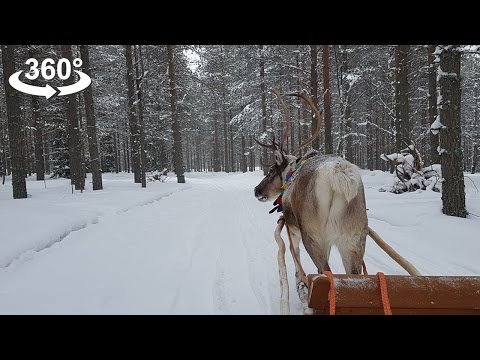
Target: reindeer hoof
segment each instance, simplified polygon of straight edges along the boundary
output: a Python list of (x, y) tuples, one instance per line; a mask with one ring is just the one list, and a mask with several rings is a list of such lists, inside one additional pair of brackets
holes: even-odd
[(302, 304), (306, 304), (308, 300), (308, 289), (307, 285), (303, 282), (299, 282), (298, 284), (297, 282), (297, 292), (299, 296), (299, 298), (302, 303)]

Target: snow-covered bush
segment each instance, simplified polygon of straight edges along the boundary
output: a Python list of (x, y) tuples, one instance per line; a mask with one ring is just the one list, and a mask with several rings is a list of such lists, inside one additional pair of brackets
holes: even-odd
[(439, 187), (441, 180), (441, 168), (439, 164), (434, 164), (428, 167), (423, 168), (423, 162), (419, 153), (414, 145), (410, 145), (399, 153), (395, 153), (387, 155), (382, 153), (381, 159), (388, 162), (395, 167), (395, 175), (393, 179), (393, 184), (386, 184), (381, 187), (379, 191), (387, 191), (395, 193), (400, 193), (421, 190), (427, 190), (440, 191)]
[(146, 180), (150, 182), (154, 181), (158, 181), (165, 182), (168, 176), (168, 170), (165, 168), (161, 171), (156, 170), (152, 172), (146, 174)]

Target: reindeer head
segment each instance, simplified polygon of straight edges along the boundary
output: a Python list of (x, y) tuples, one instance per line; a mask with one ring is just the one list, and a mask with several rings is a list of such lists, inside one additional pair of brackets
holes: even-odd
[(277, 197), (281, 189), (287, 167), (290, 161), (295, 160), (295, 156), (287, 155), (280, 144), (275, 143), (274, 138), (271, 144), (264, 144), (255, 139), (258, 144), (273, 150), (274, 151), (275, 161), (273, 164), (265, 164), (262, 159), (261, 162), (262, 166), (270, 168), (267, 174), (264, 178), (254, 189), (255, 195), (259, 201), (266, 201)]
[(286, 124), (286, 129), (281, 139), (280, 143), (276, 143), (274, 137), (271, 144), (262, 143), (256, 139), (254, 140), (261, 146), (270, 149), (274, 152), (275, 160), (274, 164), (265, 164), (261, 159), (261, 164), (265, 167), (269, 167), (269, 171), (262, 181), (254, 188), (255, 197), (260, 201), (267, 201), (275, 198), (279, 195), (285, 177), (288, 170), (288, 164), (297, 159), (296, 155), (300, 149), (314, 141), (319, 135), (323, 120), (322, 114), (318, 111), (312, 99), (303, 93), (299, 93), (287, 94), (290, 96), (296, 96), (305, 100), (311, 107), (317, 119), (317, 127), (313, 135), (307, 140), (300, 145), (293, 151), (293, 155), (287, 155), (283, 148), (283, 144), (290, 134), (291, 128), (291, 122), (288, 108), (279, 92), (275, 89), (271, 90), (276, 96), (280, 103)]

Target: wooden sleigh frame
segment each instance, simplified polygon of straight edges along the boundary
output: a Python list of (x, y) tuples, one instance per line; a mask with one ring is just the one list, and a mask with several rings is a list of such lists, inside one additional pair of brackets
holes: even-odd
[[(385, 275), (391, 311), (393, 315), (480, 315), (480, 276), (413, 276)], [(384, 315), (384, 310), (378, 277), (374, 275), (340, 275), (333, 275), (335, 296), (335, 314), (342, 315)], [(331, 307), (330, 301), (331, 280), (324, 274), (307, 275), (309, 289), (308, 300), (308, 305), (316, 315), (329, 315)]]
[[(374, 275), (314, 274), (307, 275), (308, 297), (307, 305), (309, 309), (308, 314), (319, 315), (337, 314), (342, 315), (380, 315), (384, 314), (401, 315), (480, 315), (480, 276), (421, 276), (383, 275)], [(281, 292), (280, 308), (282, 314), (290, 314), (289, 303), (288, 284), (285, 260), (286, 247), (280, 234), (285, 223), (279, 220), (275, 233), (275, 239), (279, 247), (277, 259), (278, 260)]]

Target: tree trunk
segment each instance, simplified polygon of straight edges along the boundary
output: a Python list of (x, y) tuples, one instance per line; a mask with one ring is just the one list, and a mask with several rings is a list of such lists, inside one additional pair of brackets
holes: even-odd
[[(300, 72), (301, 68), (300, 56), (300, 52), (296, 52), (296, 62), (297, 88), (297, 92), (301, 92), (302, 89), (300, 77), (301, 76)], [(296, 123), (298, 124), (297, 128), (297, 132), (298, 144), (299, 145), (302, 143), (301, 138), (301, 128), (302, 130), (301, 121), (301, 106), (297, 106), (297, 119)], [(293, 149), (289, 152), (292, 153), (295, 148), (295, 136), (291, 136), (291, 149)], [(294, 133), (295, 129), (295, 128), (292, 123), (292, 134)]]
[(19, 99), (18, 91), (12, 88), (8, 81), (9, 77), (15, 72), (15, 61), (14, 57), (15, 45), (1, 45), (4, 82), (5, 91), (7, 114), (10, 151), (12, 177), (13, 199), (27, 198), (26, 181), (24, 175), (25, 171), (24, 166), (24, 160), (22, 150), (22, 120), (20, 114)]
[(119, 171), (119, 159), (117, 155), (118, 153), (117, 131), (115, 127), (114, 128), (111, 133), (113, 138), (113, 142), (114, 162), (114, 169), (115, 173), (118, 173)]
[(24, 149), (25, 159), (26, 177), (32, 176), (33, 161), (32, 160), (32, 152), (34, 155), (34, 150), (33, 146), (34, 142), (32, 137), (31, 124), (28, 123), (28, 119), (25, 111), (22, 111), (24, 120), (23, 119), (24, 127)]
[(177, 97), (175, 79), (174, 49), (174, 46), (171, 45), (167, 45), (168, 67), (168, 71), (170, 82), (170, 100), (172, 116), (173, 147), (174, 157), (174, 170), (177, 176), (177, 183), (185, 183), (183, 160), (182, 142), (181, 137), (180, 126), (178, 118), (177, 109)]
[[(216, 172), (220, 172), (221, 170), (220, 157), (219, 140), (218, 119), (218, 111), (213, 111), (215, 112), (213, 117), (214, 123), (213, 154), (213, 171)], [(216, 104), (215, 106), (215, 110), (217, 108)]]
[(349, 81), (347, 77), (348, 73), (348, 55), (346, 46), (344, 46), (341, 51), (342, 59), (341, 71), (342, 75), (343, 99), (343, 105), (344, 133), (345, 159), (353, 163), (354, 162), (353, 149), (353, 142), (351, 110), (351, 93), (350, 95), (351, 86)]
[(331, 101), (330, 78), (329, 53), (329, 45), (323, 45), (322, 50), (323, 74), (323, 84), (324, 118), (325, 140), (325, 154), (333, 154), (332, 127), (332, 118)]
[[(237, 167), (233, 164), (235, 164), (234, 159), (234, 141), (232, 125), (229, 125), (230, 143), (230, 161), (231, 171), (233, 172), (237, 171)], [(229, 122), (231, 121), (232, 117), (232, 111), (230, 108), (229, 117)]]
[[(96, 131), (96, 121), (95, 117), (92, 85), (83, 90), (83, 94), (85, 106), (85, 110), (87, 133), (89, 152), (90, 166), (90, 170), (92, 174), (92, 180), (93, 190), (102, 190), (103, 188), (98, 147), (98, 143)], [(89, 55), (89, 49), (88, 45), (80, 45), (80, 51), (83, 64), (83, 70), (88, 76), (92, 77)]]
[(129, 138), (126, 134), (124, 141), (125, 147), (124, 157), (125, 155), (126, 167), (128, 173), (132, 172), (131, 171), (130, 160), (130, 149), (129, 142)]
[(408, 59), (409, 45), (397, 45), (395, 48), (395, 80), (394, 84), (395, 92), (395, 128), (396, 132), (395, 141), (396, 151), (399, 151), (407, 146), (405, 143), (410, 144), (409, 113), (409, 108), (408, 93), (409, 89), (408, 78)]
[[(311, 65), (311, 92), (314, 103), (318, 109), (318, 74), (317, 70), (318, 56), (318, 52), (317, 45), (310, 45)], [(312, 113), (311, 132), (312, 136), (315, 132), (317, 125), (318, 119), (315, 118), (315, 112)], [(313, 141), (311, 145), (313, 149), (319, 149), (320, 140), (319, 137)]]
[[(435, 121), (437, 114), (437, 75), (436, 66), (434, 62), (435, 56), (434, 57), (435, 46), (429, 45), (427, 48), (428, 77), (428, 121), (430, 125)], [(438, 134), (434, 134), (429, 130), (430, 148), (430, 164), (440, 164), (440, 159), (437, 148), (438, 148), (439, 142)]]
[(223, 124), (223, 128), (224, 148), (224, 171), (228, 173), (229, 172), (230, 172), (229, 158), (228, 135), (228, 123), (227, 112), (225, 108), (225, 105), (223, 105), (224, 109), (223, 110), (223, 120), (224, 118)]
[(367, 162), (367, 168), (372, 171), (374, 168), (374, 139), (377, 139), (373, 136), (374, 132), (371, 124), (373, 117), (373, 110), (372, 91), (371, 86), (367, 86), (367, 90), (366, 94), (367, 98), (367, 109), (368, 113), (366, 115), (368, 121), (366, 127), (366, 138), (367, 146), (366, 144)]
[(446, 127), (440, 130), (440, 145), (442, 153), (440, 157), (442, 172), (442, 176), (445, 180), (442, 184), (442, 191), (443, 213), (448, 215), (466, 218), (467, 212), (465, 206), (465, 194), (463, 168), (463, 154), (461, 144), (461, 125), (460, 121), (461, 101), (461, 85), (460, 70), (461, 54), (458, 47), (450, 45), (441, 50), (438, 74), (440, 94), (437, 95), (442, 99), (439, 107), (440, 113), (440, 122)]
[[(261, 98), (262, 116), (261, 129), (262, 133), (266, 133), (267, 122), (266, 99), (265, 71), (264, 54), (264, 49), (263, 45), (260, 45), (260, 82)], [(262, 158), (264, 162), (267, 162), (268, 155), (266, 147), (262, 147)], [(264, 168), (264, 175), (266, 175), (268, 170)]]
[(250, 171), (255, 171), (255, 156), (253, 150), (253, 135), (249, 135), (249, 163)]
[[(301, 123), (304, 124), (300, 126), (300, 130), (298, 138), (298, 146), (300, 146), (302, 142), (310, 137), (309, 134), (308, 123), (307, 118), (308, 120), (307, 105), (302, 101), (298, 100), (299, 102), (299, 108), (302, 111), (298, 113), (301, 114)], [(305, 72), (306, 60), (303, 54), (300, 58), (300, 68), (302, 71), (302, 73)], [(301, 156), (306, 152), (306, 147), (300, 149), (298, 155)], [(306, 83), (300, 82), (301, 89), (306, 88)]]
[(39, 100), (37, 96), (31, 96), (32, 108), (32, 118), (34, 126), (35, 162), (36, 181), (43, 181), (45, 178), (45, 172), (44, 161), (43, 152), (44, 154), (43, 145), (43, 139), (42, 132), (43, 126), (42, 121), (39, 115)]
[(132, 45), (125, 45), (125, 52), (127, 71), (127, 90), (129, 114), (130, 142), (130, 148), (132, 168), (134, 173), (134, 183), (142, 183), (141, 175), (140, 154), (140, 150), (139, 127), (137, 121), (135, 99), (136, 101), (135, 89)]
[(116, 124), (115, 130), (117, 141), (117, 150), (118, 168), (119, 172), (123, 171), (122, 170), (122, 162), (121, 151), (122, 147), (121, 140), (118, 128), (118, 127)]
[(85, 154), (83, 144), (84, 143), (83, 138), (85, 133), (82, 129), (83, 125), (83, 118), (81, 110), (82, 108), (81, 99), (81, 95), (78, 92), (77, 95), (78, 104), (77, 102), (78, 116), (79, 131), (78, 133), (79, 137), (78, 142), (79, 140), (79, 147), (80, 151), (79, 160), (79, 186), (81, 190), (85, 189), (85, 178), (86, 174), (85, 161)]
[(191, 167), (190, 150), (190, 143), (191, 145), (190, 138), (190, 134), (186, 133), (184, 138), (185, 140), (186, 145), (185, 146), (186, 166), (186, 171), (189, 172), (191, 171)]
[[(43, 158), (44, 162), (44, 167), (46, 174), (50, 174), (51, 173), (50, 154), (50, 146), (49, 135), (45, 135), (44, 133), (43, 138), (43, 142), (44, 154)], [(45, 138), (46, 136), (46, 140)]]
[[(83, 190), (82, 186), (80, 156), (81, 158), (81, 146), (80, 139), (79, 122), (77, 110), (77, 94), (66, 95), (66, 108), (68, 127), (69, 166), (70, 166), (71, 183), (75, 185), (75, 190)], [(72, 63), (72, 45), (62, 45), (62, 56)], [(74, 76), (70, 76), (69, 78), (63, 81), (64, 86), (66, 86), (74, 84)]]
[(480, 145), (478, 141), (480, 134), (479, 132), (480, 128), (478, 113), (478, 84), (479, 79), (477, 77), (474, 84), (474, 113), (475, 135), (473, 136), (472, 153), (473, 151), (472, 159), (471, 174), (475, 174), (476, 170), (476, 166), (479, 157)]
[(242, 133), (241, 140), (241, 170), (243, 173), (247, 172), (247, 155), (245, 155), (246, 153), (245, 141), (245, 137)]
[(473, 147), (472, 152), (473, 152), (472, 157), (472, 163), (471, 170), (471, 174), (475, 174), (476, 172), (476, 166), (477, 160), (479, 156), (479, 151), (480, 146), (475, 143), (474, 143), (472, 147)]
[(138, 48), (138, 56), (136, 50), (138, 46), (134, 46), (135, 69), (136, 73), (136, 80), (138, 103), (138, 126), (137, 130), (138, 132), (140, 156), (139, 158), (140, 162), (140, 173), (142, 188), (146, 188), (146, 160), (145, 137), (145, 129), (143, 113), (144, 104), (143, 103), (143, 92), (142, 85), (144, 72), (143, 65), (139, 66), (144, 63), (142, 59), (141, 44)]
[[(5, 138), (3, 120), (0, 116), (0, 147), (1, 151), (0, 164), (1, 164), (0, 169), (0, 175), (2, 178), (2, 183), (3, 185), (5, 181), (6, 171), (6, 158), (7, 160), (6, 153)], [(2, 109), (0, 107), (0, 115), (1, 113)]]

